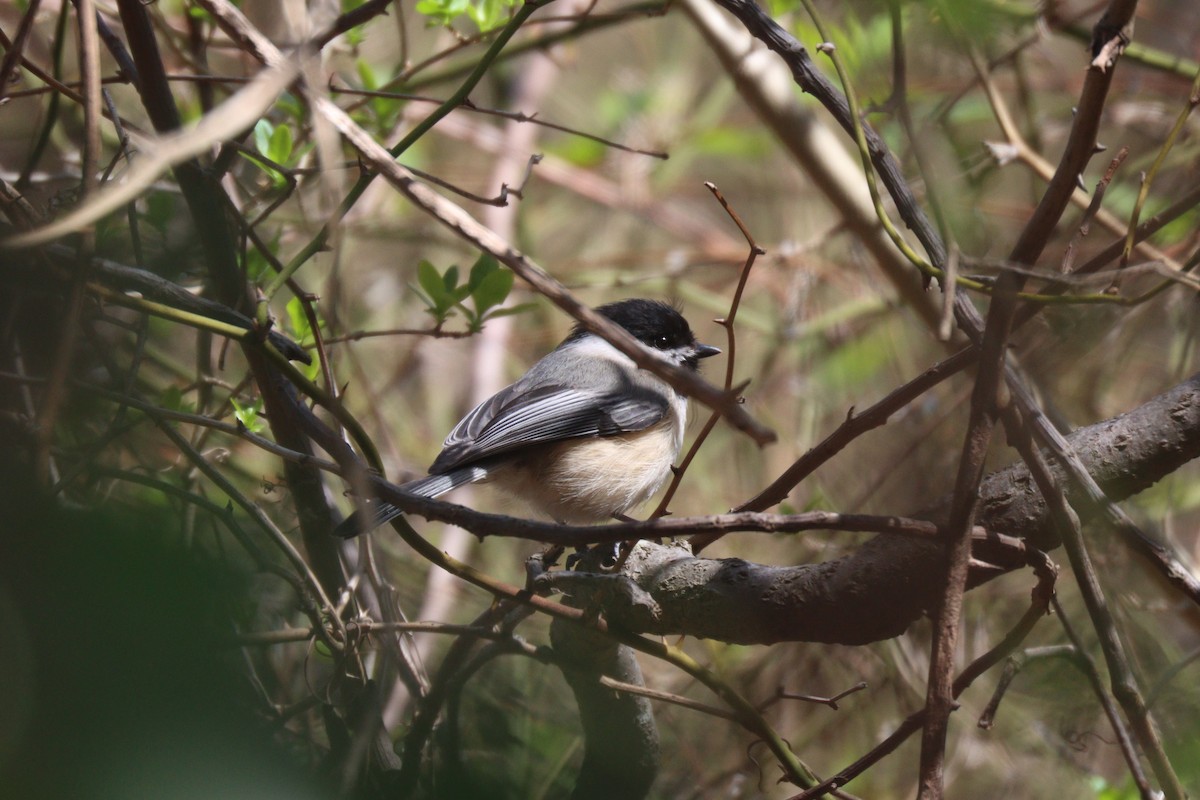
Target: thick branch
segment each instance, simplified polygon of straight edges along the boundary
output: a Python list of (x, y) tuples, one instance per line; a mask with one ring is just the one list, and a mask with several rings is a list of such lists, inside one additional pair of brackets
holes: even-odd
[[(776, 642), (782, 640), (861, 644), (897, 636), (935, 603), (940, 565), (939, 549), (934, 543), (884, 534), (870, 541), (848, 556), (821, 564), (786, 567), (763, 566), (736, 559), (694, 559), (684, 548), (643, 545), (627, 565), (627, 574), (639, 590), (614, 592), (604, 611), (610, 623), (634, 631), (658, 634), (684, 634), (743, 644)], [(1115, 501), (1145, 489), (1200, 454), (1200, 379), (1199, 375), (1127, 413), (1075, 432), (1069, 439), (1091, 474)], [(983, 482), (977, 522), (991, 532), (1027, 539), (1033, 547), (1048, 550), (1057, 547), (1060, 539), (1050, 524), (1045, 504), (1026, 467), (1018, 464), (988, 476)], [(942, 523), (948, 512), (949, 498), (920, 515)], [(991, 558), (988, 546), (976, 544), (976, 557)], [(975, 570), (973, 585), (991, 576)], [(1016, 569), (1020, 563), (1010, 558), (1002, 566)]]
[(660, 764), (659, 736), (650, 702), (646, 697), (611, 690), (600, 682), (604, 676), (643, 687), (642, 674), (634, 651), (610, 637), (561, 620), (551, 622), (551, 636), (555, 653), (575, 669), (564, 669), (562, 674), (570, 686), (579, 706), (585, 741), (584, 759), (571, 796), (572, 800), (602, 799), (615, 797), (638, 798), (645, 796), (657, 775)]

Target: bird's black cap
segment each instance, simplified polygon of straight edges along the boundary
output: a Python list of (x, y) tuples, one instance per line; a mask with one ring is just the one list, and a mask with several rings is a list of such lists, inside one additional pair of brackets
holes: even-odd
[[(697, 365), (698, 360), (721, 352), (715, 347), (698, 343), (687, 321), (675, 307), (662, 301), (640, 298), (636, 298), (606, 304), (595, 308), (596, 312), (615, 322), (648, 347), (664, 351), (691, 348), (695, 351), (684, 361), (694, 369)], [(566, 342), (577, 340), (589, 332), (581, 324), (576, 326)]]

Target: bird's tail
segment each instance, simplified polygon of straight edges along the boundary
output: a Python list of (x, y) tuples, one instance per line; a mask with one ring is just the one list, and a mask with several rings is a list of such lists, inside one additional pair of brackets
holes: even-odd
[[(436, 498), (462, 485), (482, 480), (487, 477), (487, 470), (481, 467), (472, 466), (454, 470), (448, 473), (431, 475), (404, 484), (399, 487), (409, 494), (429, 498)], [(390, 503), (370, 498), (367, 502), (366, 517), (360, 512), (355, 512), (334, 528), (333, 534), (342, 538), (349, 538), (368, 532), (389, 522), (403, 513), (402, 509)]]

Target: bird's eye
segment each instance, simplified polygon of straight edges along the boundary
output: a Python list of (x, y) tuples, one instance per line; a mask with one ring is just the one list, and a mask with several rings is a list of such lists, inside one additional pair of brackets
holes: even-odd
[(656, 338), (654, 344), (657, 349), (661, 349), (665, 350), (670, 348), (670, 338), (664, 335)]

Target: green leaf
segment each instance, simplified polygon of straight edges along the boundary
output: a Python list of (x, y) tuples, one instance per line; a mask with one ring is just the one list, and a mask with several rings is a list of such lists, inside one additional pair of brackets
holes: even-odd
[(481, 316), (485, 315), (488, 310), (500, 305), (506, 300), (514, 284), (515, 275), (510, 271), (497, 269), (488, 273), (471, 294), (476, 312)]
[(310, 364), (296, 364), (308, 380), (315, 382), (321, 371), (322, 366), (319, 358), (313, 357)]
[(282, 124), (275, 128), (269, 139), (268, 149), (265, 155), (273, 161), (281, 165), (288, 165), (293, 149), (293, 140), (290, 126)]
[(460, 17), (466, 16), (484, 33), (499, 27), (507, 21), (510, 9), (517, 5), (518, 0), (443, 0), (419, 0), (415, 7), (417, 12), (429, 18), (431, 24), (446, 26)]
[(256, 399), (251, 403), (247, 405), (240, 404), (236, 398), (231, 398), (231, 403), (234, 408), (234, 414), (237, 420), (248, 430), (253, 433), (259, 433), (265, 428), (265, 424), (260, 415), (262, 407), (262, 397)]
[(445, 287), (442, 277), (434, 266), (428, 260), (423, 260), (419, 263), (417, 273), (418, 283), (435, 306), (446, 296)]
[(379, 82), (372, 68), (363, 60), (359, 59), (355, 65), (360, 81), (364, 89), (371, 91), (378, 89)]
[(447, 293), (450, 305), (455, 305), (459, 304), (469, 296), (471, 291), (469, 283), (458, 284), (460, 272), (458, 267), (455, 265), (449, 268), (443, 277), (447, 288)]
[(468, 285), (473, 293), (487, 276), (498, 269), (499, 265), (495, 258), (488, 253), (483, 253), (472, 266), (468, 280)]
[(270, 149), (270, 142), (275, 130), (275, 126), (266, 118), (262, 118), (255, 124), (254, 131), (255, 146), (260, 154), (267, 155)]
[(256, 248), (251, 248), (246, 252), (245, 269), (248, 278), (253, 282), (260, 282), (270, 269), (270, 265), (265, 256)]
[(455, 308), (469, 293), (469, 289), (466, 285), (458, 286), (459, 271), (457, 266), (448, 267), (444, 274), (439, 274), (436, 267), (426, 260), (422, 260), (418, 266), (418, 283), (430, 311), (440, 323), (453, 314)]
[(313, 336), (313, 332), (301, 298), (294, 297), (285, 305), (291, 327), (291, 331), (299, 343), (303, 344)]
[(537, 303), (523, 303), (516, 305), (492, 310), (487, 313), (486, 318), (491, 319), (523, 313), (531, 310), (537, 307)]
[(417, 12), (428, 17), (437, 24), (446, 25), (466, 12), (469, 6), (468, 0), (420, 0), (415, 7)]

